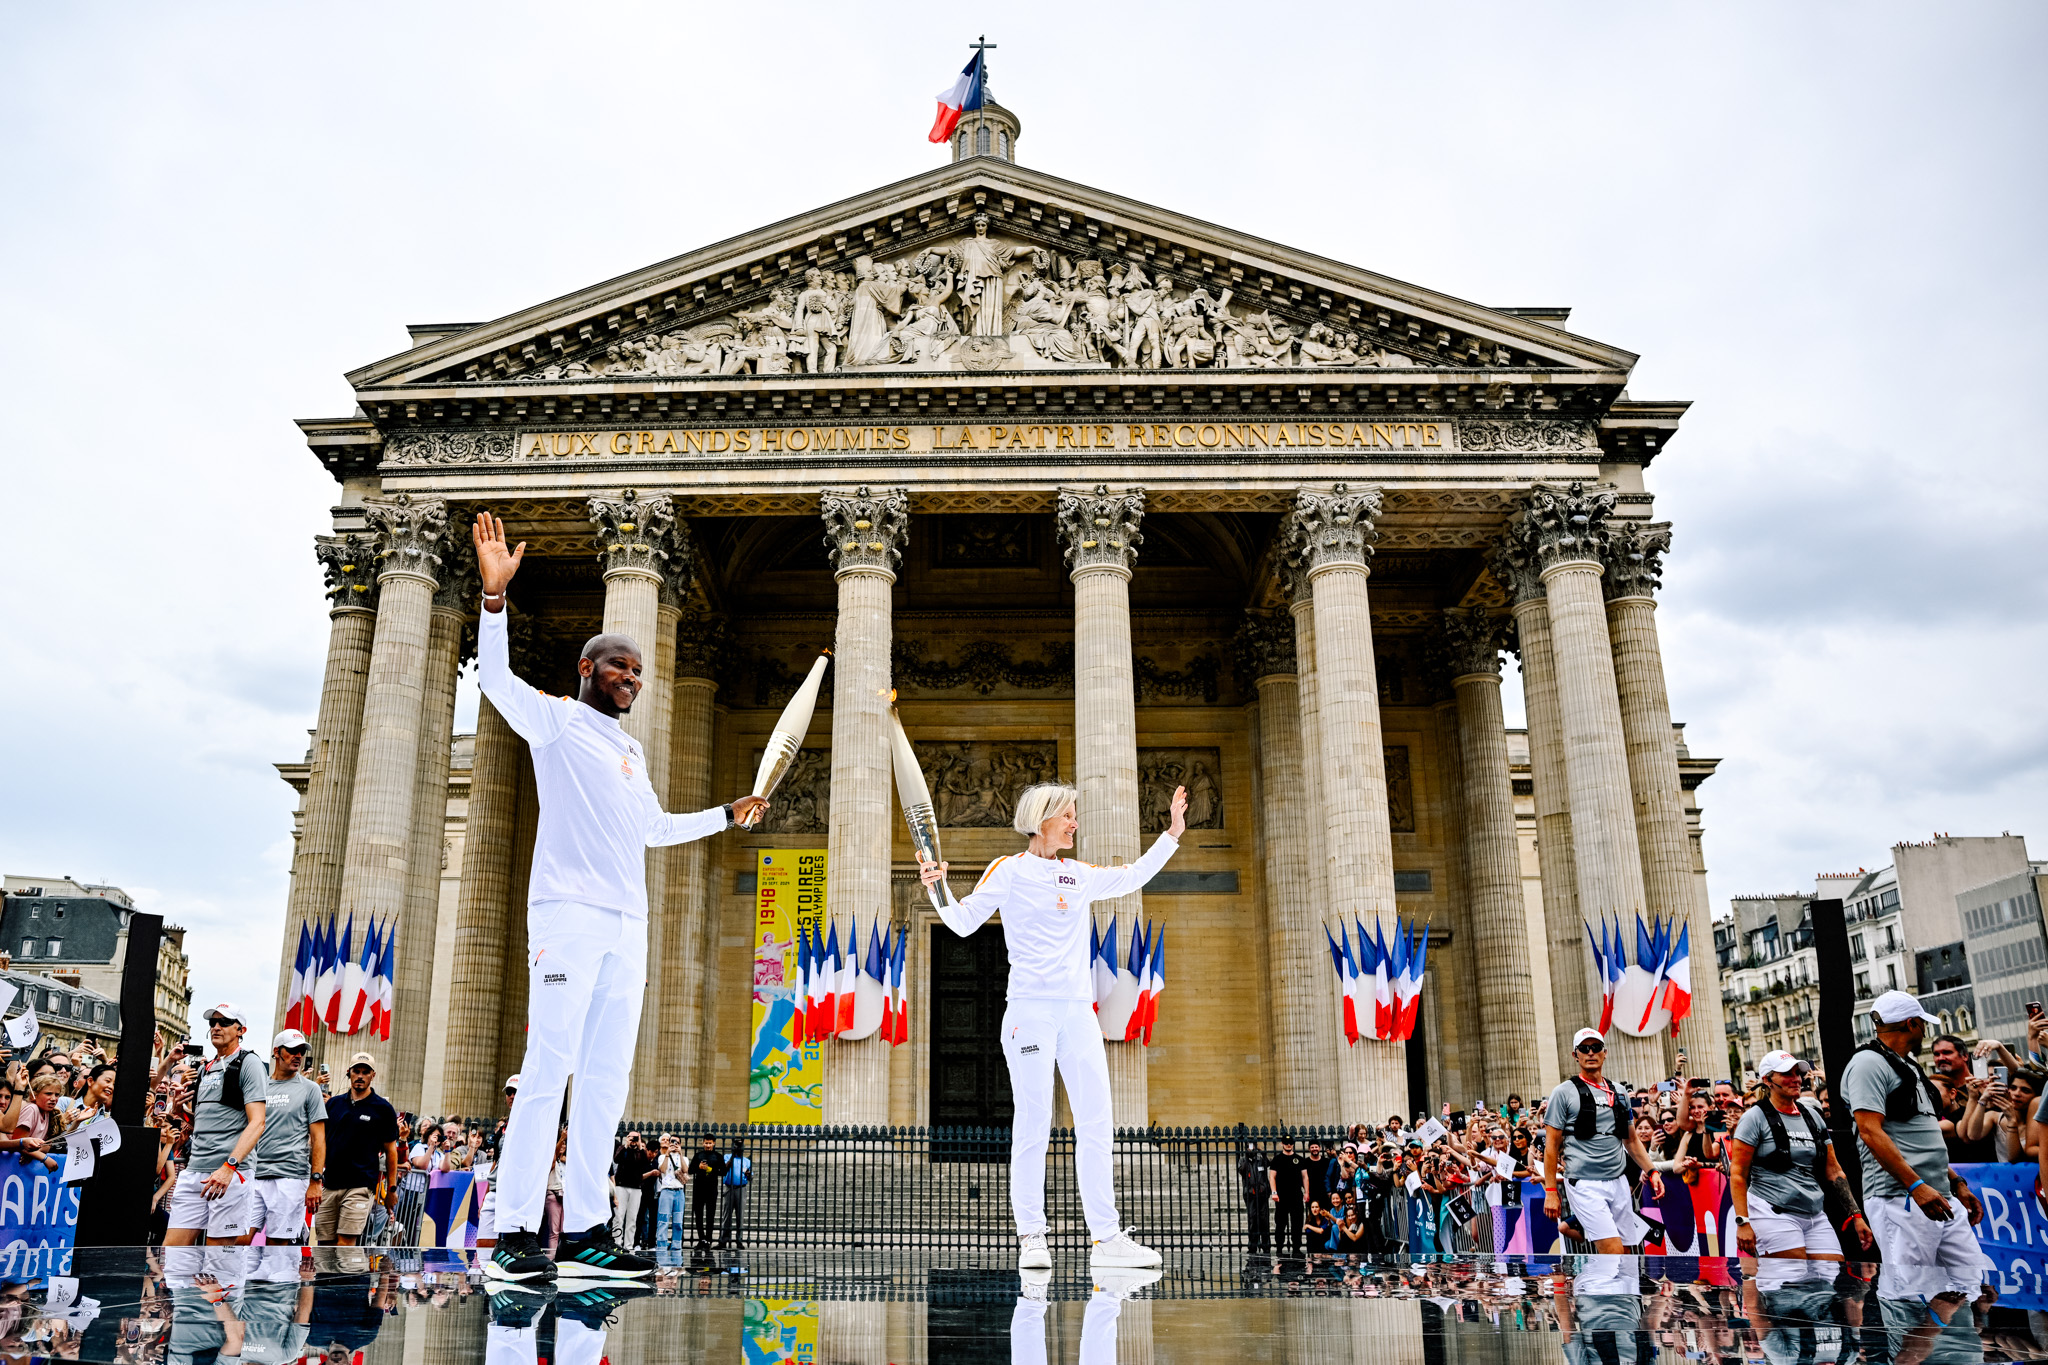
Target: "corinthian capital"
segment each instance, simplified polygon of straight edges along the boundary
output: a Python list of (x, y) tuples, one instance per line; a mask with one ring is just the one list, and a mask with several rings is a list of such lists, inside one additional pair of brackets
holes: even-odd
[(1661, 585), (1662, 559), (1671, 544), (1671, 523), (1647, 523), (1617, 520), (1610, 523), (1603, 561), (1605, 565), (1604, 591), (1608, 599), (1652, 596)]
[(448, 546), (449, 552), (443, 559), (439, 576), (439, 584), (434, 600), (434, 608), (468, 615), (476, 611), (481, 593), (481, 579), (473, 548), (463, 547), (459, 541)]
[(402, 492), (387, 500), (366, 500), (362, 509), (377, 538), (380, 579), (404, 575), (437, 585), (442, 559), (439, 551), (446, 528), (447, 505), (444, 499), (416, 498)]
[(1059, 490), (1055, 514), (1066, 562), (1072, 575), (1095, 569), (1108, 569), (1129, 574), (1143, 538), (1141, 528), (1146, 498), (1143, 488), (1133, 488), (1112, 495), (1105, 485), (1098, 485), (1089, 493)]
[(672, 499), (663, 495), (643, 497), (630, 487), (618, 498), (591, 498), (588, 502), (588, 519), (598, 527), (594, 543), (605, 577), (632, 575), (663, 582), (668, 576), (675, 522)]
[(1501, 668), (1501, 650), (1507, 638), (1509, 620), (1482, 606), (1470, 609), (1447, 609), (1443, 614), (1443, 634), (1448, 672), (1452, 680), (1463, 676), (1484, 674), (1499, 675)]
[(315, 554), (322, 568), (326, 583), (325, 594), (330, 600), (332, 611), (355, 610), (374, 611), (377, 603), (376, 551), (374, 538), (352, 533), (338, 536), (318, 536), (315, 540)]
[(849, 493), (825, 489), (820, 496), (820, 514), (826, 526), (825, 540), (836, 576), (865, 571), (893, 575), (908, 533), (908, 494), (906, 489), (887, 489), (877, 493), (863, 484)]
[(1488, 553), (1488, 567), (1493, 576), (1509, 596), (1511, 607), (1541, 599), (1546, 595), (1541, 575), (1542, 563), (1536, 550), (1532, 529), (1524, 519), (1510, 523)]
[(1286, 616), (1247, 612), (1236, 638), (1237, 663), (1241, 678), (1247, 686), (1264, 676), (1297, 673), (1295, 632), (1292, 620)]
[(1379, 488), (1350, 489), (1348, 485), (1338, 484), (1327, 494), (1304, 488), (1299, 491), (1286, 525), (1288, 561), (1310, 579), (1326, 568), (1347, 567), (1368, 571), (1378, 533), (1374, 520), (1381, 511), (1382, 497)]
[(678, 518), (673, 521), (669, 541), (669, 557), (659, 596), (660, 605), (686, 611), (695, 591), (700, 566), (697, 551), (687, 522)]
[(676, 676), (683, 678), (718, 679), (722, 674), (728, 640), (728, 624), (725, 617), (692, 609), (684, 612), (678, 628)]
[(1574, 482), (1567, 486), (1539, 485), (1532, 490), (1524, 517), (1543, 570), (1569, 562), (1586, 561), (1599, 562), (1618, 494), (1612, 487)]

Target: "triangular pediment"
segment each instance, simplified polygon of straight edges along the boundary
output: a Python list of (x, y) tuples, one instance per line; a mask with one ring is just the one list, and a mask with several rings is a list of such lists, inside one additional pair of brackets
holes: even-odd
[(987, 157), (954, 163), (483, 324), (455, 330), (422, 329), (420, 345), (349, 375), (358, 391), (465, 384), (576, 384), (611, 380), (843, 372), (875, 374), (951, 371), (1284, 371), (1290, 375), (1417, 370), (1628, 372), (1636, 356), (1553, 327), (1544, 317), (1483, 307), (1365, 270)]

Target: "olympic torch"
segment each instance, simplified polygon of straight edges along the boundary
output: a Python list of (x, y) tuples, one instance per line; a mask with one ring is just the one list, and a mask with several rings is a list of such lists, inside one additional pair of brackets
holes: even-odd
[[(829, 649), (822, 652), (780, 716), (767, 742), (755, 779), (752, 795), (764, 798), (771, 796), (793, 767), (813, 717), (823, 677), (830, 655)], [(761, 813), (757, 810), (748, 827), (758, 822)]]
[[(890, 714), (892, 759), (899, 801), (910, 837), (921, 863), (935, 864), (941, 861), (938, 823), (929, 789), (894, 705), (895, 695), (892, 690)], [(945, 900), (941, 894), (941, 883), (926, 887), (927, 894), (935, 909), (944, 909)]]

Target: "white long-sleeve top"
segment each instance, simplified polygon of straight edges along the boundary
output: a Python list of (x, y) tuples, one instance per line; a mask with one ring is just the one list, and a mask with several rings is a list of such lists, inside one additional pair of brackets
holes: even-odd
[(1068, 859), (1045, 858), (1022, 852), (999, 859), (988, 867), (974, 891), (940, 910), (941, 920), (958, 935), (967, 937), (1000, 910), (1009, 961), (1008, 998), (1093, 1002), (1094, 992), (1089, 968), (1090, 904), (1141, 890), (1177, 850), (1179, 841), (1163, 833), (1137, 862), (1122, 867), (1099, 867)]
[(723, 806), (692, 814), (665, 814), (652, 788), (642, 747), (616, 720), (573, 698), (551, 697), (516, 677), (510, 670), (505, 614), (482, 611), (477, 639), (481, 690), (513, 730), (528, 742), (533, 758), (540, 809), (528, 896), (529, 903), (566, 901), (615, 910), (631, 918), (646, 918), (645, 848), (691, 841), (723, 830), (728, 824)]

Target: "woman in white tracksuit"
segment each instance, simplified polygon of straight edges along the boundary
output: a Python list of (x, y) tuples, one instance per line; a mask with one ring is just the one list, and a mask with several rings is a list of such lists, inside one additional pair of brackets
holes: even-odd
[[(1049, 1142), (1055, 1065), (1064, 1082), (1075, 1121), (1077, 1175), (1097, 1265), (1143, 1267), (1159, 1265), (1159, 1255), (1121, 1232), (1113, 1188), (1111, 1096), (1103, 1037), (1096, 1013), (1089, 957), (1091, 904), (1139, 891), (1173, 855), (1185, 826), (1186, 791), (1177, 788), (1171, 804), (1171, 825), (1135, 864), (1100, 868), (1057, 856), (1075, 843), (1077, 793), (1073, 787), (1048, 784), (1028, 788), (1019, 798), (1013, 826), (1031, 839), (1026, 850), (991, 863), (975, 891), (940, 912), (949, 929), (964, 937), (1001, 912), (1010, 970), (1002, 1039), (1015, 1105), (1010, 1187), (1020, 1238), (1020, 1269), (1050, 1268), (1044, 1209), (1045, 1160)], [(927, 865), (920, 874), (927, 887), (943, 881), (946, 864)]]

